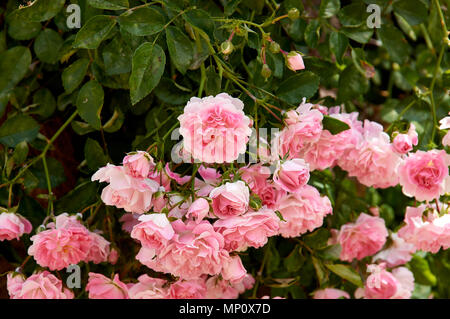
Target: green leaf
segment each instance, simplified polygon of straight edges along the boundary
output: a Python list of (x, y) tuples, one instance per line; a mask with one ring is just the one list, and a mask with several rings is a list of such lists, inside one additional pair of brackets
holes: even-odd
[(134, 106), (137, 103), (151, 92), (158, 84), (164, 71), (166, 58), (161, 46), (147, 42), (139, 46), (134, 53), (132, 61), (132, 72), (129, 81), (131, 101)]
[(301, 253), (301, 248), (297, 245), (292, 251), (284, 260), (283, 262), (286, 268), (289, 272), (295, 272), (299, 270), (302, 266), (304, 263), (306, 259), (305, 258)]
[(350, 129), (350, 126), (346, 123), (339, 120), (333, 117), (326, 115), (325, 115), (322, 120), (323, 128), (327, 130), (333, 135), (339, 134), (341, 132)]
[(323, 264), (320, 260), (313, 256), (311, 256), (311, 257), (316, 274), (320, 286), (321, 286), (326, 282), (327, 278), (327, 274), (325, 269), (324, 268)]
[(339, 32), (333, 32), (330, 34), (329, 43), (330, 51), (335, 55), (336, 59), (339, 63), (342, 63), (342, 58), (347, 48), (349, 43), (348, 39), (343, 33)]
[(427, 260), (415, 254), (409, 263), (412, 273), (413, 271), (415, 281), (419, 284), (425, 285), (429, 285), (433, 286), (437, 284), (437, 279), (436, 277), (431, 271), (428, 263)]
[(221, 79), (218, 73), (217, 74), (213, 66), (211, 65), (206, 68), (206, 72), (205, 93), (208, 95), (216, 95), (220, 93), (221, 91)]
[[(174, 81), (168, 78), (163, 77), (158, 85), (154, 91), (155, 95), (162, 101), (174, 105), (182, 105), (186, 103), (192, 96), (192, 91), (187, 91), (182, 90), (177, 86), (176, 86)], [(206, 82), (205, 84), (205, 93), (206, 91)]]
[(96, 49), (116, 24), (116, 18), (112, 16), (98, 15), (88, 20), (86, 24), (80, 29), (77, 34), (73, 46), (75, 48)]
[(367, 27), (367, 25), (362, 25), (362, 26), (355, 28), (351, 27), (345, 28), (345, 27), (340, 29), (340, 33), (341, 32), (349, 38), (357, 42), (364, 44), (368, 42), (372, 37), (373, 33), (373, 29)]
[(118, 131), (122, 126), (125, 119), (125, 115), (124, 114), (120, 109), (118, 106), (117, 108), (115, 108), (112, 116), (111, 117), (103, 126), (104, 131), (108, 133), (112, 133)]
[(18, 144), (23, 141), (32, 141), (37, 135), (39, 131), (39, 124), (31, 117), (27, 115), (19, 114), (8, 118), (0, 127), (0, 143), (10, 147), (14, 147)]
[(340, 0), (323, 0), (321, 1), (320, 10), (320, 17), (323, 18), (329, 18), (337, 14), (340, 8)]
[(89, 60), (84, 58), (74, 61), (70, 66), (63, 70), (62, 75), (62, 82), (65, 90), (67, 94), (72, 93), (82, 82), (85, 76), (89, 66)]
[(93, 127), (98, 130), (100, 130), (101, 126), (100, 114), (103, 106), (104, 96), (104, 92), (102, 87), (96, 80), (92, 80), (88, 82), (81, 88), (77, 98), (76, 105), (80, 116)]
[(98, 184), (88, 181), (79, 185), (61, 198), (55, 202), (55, 210), (57, 214), (65, 212), (72, 213), (77, 213), (86, 207), (95, 203), (97, 199)]
[(29, 49), (25, 47), (21, 46), (16, 46), (1, 53), (0, 56), (0, 94), (5, 93), (11, 89), (21, 81), (27, 72), (29, 67), (31, 63), (31, 54)]
[(170, 54), (171, 60), (177, 69), (183, 74), (187, 71), (193, 60), (194, 54), (193, 44), (187, 35), (178, 28), (177, 27), (169, 26), (166, 30), (166, 38), (168, 49)]
[(40, 33), (37, 37), (34, 43), (34, 50), (38, 58), (43, 62), (51, 64), (58, 62), (59, 56), (59, 52), (64, 42), (62, 38), (59, 33), (51, 29), (47, 28)]
[(279, 98), (289, 103), (293, 104), (297, 104), (302, 101), (303, 97), (308, 98), (312, 97), (318, 89), (319, 83), (319, 77), (312, 72), (306, 71), (292, 76), (288, 78), (280, 84), (278, 89), (276, 93)]
[(39, 22), (46, 21), (52, 18), (57, 15), (59, 11), (64, 7), (65, 0), (35, 0), (28, 6), (23, 7), (18, 9), (18, 13), (25, 19), (35, 22)]
[(28, 143), (25, 141), (18, 143), (16, 146), (12, 157), (14, 160), (15, 165), (21, 165), (26, 160), (29, 150)]
[(215, 26), (213, 21), (210, 16), (206, 11), (199, 9), (195, 9), (187, 12), (183, 14), (183, 18), (190, 24), (206, 33), (211, 41), (214, 39), (214, 32)]
[(135, 10), (126, 12), (119, 17), (119, 23), (121, 27), (128, 32), (134, 35), (139, 36), (146, 36), (151, 35), (163, 30), (165, 22), (164, 16), (158, 11), (150, 7), (145, 7)]
[(428, 12), (427, 8), (423, 2), (419, 0), (400, 0), (393, 3), (393, 7), (394, 11), (402, 17), (412, 26), (421, 24), (427, 20)]
[(330, 233), (327, 229), (323, 228), (319, 228), (319, 229), (310, 234), (303, 236), (303, 240), (307, 246), (313, 249), (322, 249), (328, 246), (327, 242), (329, 237), (330, 237)]
[(41, 23), (37, 22), (33, 22), (23, 18), (19, 13), (18, 15), (18, 10), (16, 10), (7, 17), (7, 21), (9, 26), (8, 29), (8, 35), (12, 38), (18, 40), (30, 40), (38, 35), (42, 28)]
[(313, 20), (308, 23), (308, 24), (305, 31), (305, 40), (308, 46), (312, 48), (316, 48), (320, 35), (319, 33), (320, 29), (320, 22), (317, 20)]
[(114, 37), (108, 45), (104, 47), (102, 55), (107, 75), (115, 75), (120, 74), (127, 73), (131, 71), (131, 63), (132, 51), (128, 44), (124, 41), (122, 37)]
[(54, 112), (56, 108), (56, 101), (49, 89), (44, 88), (35, 92), (33, 96), (33, 104), (37, 104), (36, 108), (34, 108), (28, 113), (33, 114), (38, 114), (41, 118), (45, 119), (51, 116)]
[(129, 6), (128, 0), (87, 0), (87, 3), (91, 6), (95, 8), (109, 10), (118, 10), (127, 9)]
[(403, 33), (391, 24), (384, 24), (381, 28), (377, 29), (378, 36), (384, 47), (388, 52), (392, 60), (397, 63), (402, 64), (405, 62), (410, 52), (410, 48), (407, 41), (404, 36)]
[(98, 142), (90, 138), (88, 138), (85, 145), (84, 150), (85, 158), (88, 166), (91, 170), (95, 170), (102, 166), (106, 165), (108, 161), (107, 157)]
[[(52, 157), (47, 157), (47, 163), (50, 181), (52, 187), (56, 187), (65, 182), (66, 180), (66, 175), (64, 169), (64, 167), (61, 162), (56, 159)], [(30, 169), (33, 174), (39, 181), (37, 188), (47, 189), (47, 182), (45, 174), (44, 167), (41, 160)]]
[(362, 281), (360, 277), (350, 266), (342, 264), (325, 264), (326, 267), (334, 273), (344, 279), (347, 280), (355, 285), (359, 287), (363, 287), (363, 285)]
[(339, 79), (338, 102), (344, 102), (358, 97), (362, 94), (365, 93), (368, 87), (368, 82), (366, 78), (359, 72), (353, 64), (347, 66), (340, 75)]

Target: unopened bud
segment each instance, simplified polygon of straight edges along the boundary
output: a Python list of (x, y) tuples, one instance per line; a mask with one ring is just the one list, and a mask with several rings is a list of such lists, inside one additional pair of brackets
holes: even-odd
[(259, 197), (258, 195), (251, 195), (251, 197), (249, 203), (250, 207), (256, 211), (258, 211), (262, 206), (262, 201)]
[(226, 41), (221, 44), (221, 51), (224, 55), (228, 55), (233, 52), (234, 47), (231, 41)]
[(295, 20), (299, 18), (300, 14), (299, 10), (296, 8), (291, 8), (288, 12), (288, 16), (291, 21)]
[(280, 52), (280, 45), (276, 42), (271, 42), (269, 48), (269, 49), (272, 53), (276, 54)]
[(261, 75), (266, 79), (267, 79), (271, 76), (272, 72), (270, 68), (267, 64), (263, 64), (262, 70), (261, 71)]
[(242, 37), (246, 36), (248, 32), (246, 32), (248, 31), (240, 27), (236, 27), (235, 29), (235, 33), (237, 36), (241, 36)]

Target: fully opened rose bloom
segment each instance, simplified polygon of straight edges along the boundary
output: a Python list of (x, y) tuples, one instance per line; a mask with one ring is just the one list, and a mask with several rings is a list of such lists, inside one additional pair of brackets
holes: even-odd
[(108, 165), (99, 169), (91, 178), (92, 181), (98, 180), (101, 182), (107, 182), (110, 184), (103, 189), (101, 197), (103, 202), (107, 205), (115, 206), (118, 208), (122, 208), (128, 212), (137, 213), (141, 214), (147, 212), (152, 206), (152, 198), (154, 193), (158, 191), (159, 185), (157, 182), (147, 178), (136, 178), (127, 174), (123, 166), (116, 166), (109, 164)]
[(398, 172), (403, 193), (408, 196), (413, 197), (420, 201), (430, 201), (437, 198), (446, 193), (450, 192), (450, 179), (448, 166), (450, 165), (450, 156), (443, 150), (432, 150), (427, 152), (422, 151), (418, 151), (409, 155), (399, 167)]
[(177, 220), (171, 223), (174, 230), (175, 234), (168, 244), (156, 254), (155, 250), (143, 247), (136, 257), (141, 263), (154, 270), (172, 274), (183, 279), (195, 279), (205, 274), (216, 275), (222, 271), (223, 264), (230, 258), (228, 253), (224, 248), (224, 239), (222, 235), (214, 230), (213, 226), (209, 222), (204, 220), (198, 224), (192, 220), (184, 224), (181, 220)]
[(153, 158), (146, 152), (142, 151), (136, 151), (138, 152), (133, 152), (124, 157), (123, 161), (123, 165), (126, 173), (133, 177), (138, 178), (146, 178), (149, 174), (151, 169), (154, 169), (155, 165)]
[(107, 262), (109, 258), (111, 250), (110, 249), (110, 242), (109, 242), (102, 236), (96, 233), (90, 231), (90, 235), (92, 240), (92, 245), (85, 260), (86, 261), (92, 261), (97, 264), (103, 262)]
[(259, 248), (265, 245), (267, 242), (268, 237), (277, 235), (279, 227), (278, 223), (279, 219), (276, 215), (273, 210), (264, 207), (256, 212), (249, 212), (240, 216), (235, 216), (224, 219), (219, 219), (214, 223), (214, 227), (218, 232), (222, 234), (225, 240), (225, 248), (230, 251), (243, 251), (250, 247)]
[(174, 231), (170, 223), (165, 214), (149, 214), (140, 216), (139, 221), (141, 221), (138, 225), (134, 226), (131, 233), (131, 237), (140, 241), (143, 246), (152, 249), (159, 250), (166, 246), (169, 241), (174, 235)]
[(262, 163), (250, 165), (240, 168), (239, 170), (242, 180), (244, 180), (253, 192), (258, 193), (258, 191), (261, 187), (262, 184), (263, 186), (271, 175), (270, 168), (266, 166), (262, 166)]
[(150, 277), (146, 274), (139, 276), (137, 283), (128, 288), (128, 294), (130, 299), (166, 299), (168, 296), (168, 287), (166, 287), (167, 281), (163, 279), (155, 278)]
[(210, 207), (208, 202), (206, 199), (202, 198), (198, 198), (192, 203), (187, 212), (186, 215), (187, 218), (192, 218), (198, 223), (201, 221), (208, 215)]
[(218, 163), (231, 162), (237, 159), (239, 155), (245, 152), (246, 146), (251, 133), (250, 127), (251, 123), (250, 119), (244, 114), (243, 109), (244, 105), (241, 100), (232, 97), (226, 93), (221, 93), (214, 97), (210, 96), (201, 99), (195, 97), (191, 98), (184, 109), (184, 113), (178, 117), (180, 124), (180, 133), (183, 137), (183, 144), (186, 151), (192, 154), (193, 158), (206, 163)]
[(400, 155), (392, 150), (389, 136), (383, 132), (383, 127), (377, 123), (365, 120), (363, 131), (363, 139), (356, 148), (351, 149), (342, 156), (337, 163), (340, 167), (348, 172), (350, 176), (356, 177), (360, 183), (366, 186), (372, 186), (378, 188), (385, 188), (397, 185), (398, 181), (398, 177), (396, 170), (401, 161)]
[(408, 262), (412, 259), (412, 254), (417, 250), (414, 244), (406, 242), (403, 238), (399, 237), (397, 233), (392, 233), (391, 235), (392, 243), (389, 247), (383, 250), (378, 253), (373, 257), (373, 261), (381, 260), (386, 263), (387, 266), (392, 268), (397, 266), (402, 265)]
[(30, 222), (25, 218), (15, 213), (4, 212), (0, 214), (0, 241), (7, 240), (19, 239), (24, 233), (28, 234), (32, 231), (32, 226)]
[(266, 181), (259, 187), (258, 191), (254, 192), (261, 198), (262, 204), (266, 206), (271, 209), (277, 210), (279, 201), (285, 196), (287, 192), (282, 189), (277, 185), (275, 183)]
[(339, 289), (331, 288), (324, 288), (326, 289), (316, 290), (314, 293), (314, 299), (342, 299), (347, 298), (345, 299), (350, 299), (350, 295), (345, 291)]
[(222, 270), (221, 274), (223, 279), (228, 280), (228, 281), (237, 283), (243, 280), (247, 273), (246, 270), (243, 265), (241, 259), (238, 255), (234, 255), (229, 258), (225, 259), (225, 260), (222, 266)]
[(296, 237), (307, 232), (315, 229), (323, 224), (323, 220), (325, 216), (332, 213), (331, 201), (325, 196), (321, 196), (317, 189), (306, 184), (300, 191), (284, 196), (286, 197), (281, 198), (278, 204), (278, 210), (285, 221), (279, 221), (279, 232), (282, 236), (287, 238), (292, 237)]
[(188, 281), (180, 280), (170, 285), (168, 295), (170, 299), (205, 299), (206, 295), (207, 289), (206, 285), (203, 279), (192, 280)]
[(365, 257), (373, 255), (381, 249), (385, 244), (388, 233), (383, 218), (371, 216), (363, 213), (361, 213), (355, 223), (349, 223), (342, 226), (337, 237), (337, 241), (342, 247), (340, 258), (341, 260), (350, 262), (355, 258), (359, 260)]
[(424, 217), (427, 206), (425, 205), (421, 205), (418, 207), (407, 207), (405, 217), (405, 225), (398, 230), (398, 235), (407, 242), (414, 245), (419, 250), (437, 253), (441, 248), (446, 249), (450, 248), (450, 214), (445, 214), (440, 217), (438, 212), (432, 208), (428, 208), (428, 213)]
[[(28, 250), (28, 254), (32, 256), (40, 266), (47, 267), (51, 270), (60, 270), (72, 264), (77, 264), (87, 258), (93, 245), (94, 239), (90, 232), (82, 225), (78, 223), (70, 222), (62, 224), (63, 227), (58, 227), (58, 218), (57, 216), (56, 228), (51, 228), (38, 233), (30, 238), (33, 243)], [(63, 213), (62, 218), (66, 219)], [(54, 224), (49, 226), (55, 227)]]
[(129, 299), (128, 294), (128, 287), (124, 283), (119, 280), (119, 275), (115, 274), (113, 279), (108, 278), (101, 274), (95, 273), (90, 272), (87, 287), (86, 285), (86, 290), (89, 294), (89, 299)]
[(8, 282), (7, 281), (8, 291), (11, 299), (73, 299), (74, 297), (73, 293), (68, 289), (63, 286), (62, 281), (49, 272), (46, 271), (36, 273), (25, 279), (20, 275), (9, 273), (7, 278)]
[(302, 159), (293, 159), (278, 164), (277, 168), (274, 173), (273, 180), (276, 184), (286, 191), (291, 192), (297, 192), (307, 183), (309, 179), (309, 165)]
[(243, 181), (238, 181), (233, 183), (228, 182), (212, 190), (209, 196), (212, 200), (212, 205), (213, 211), (216, 216), (220, 218), (225, 218), (244, 214), (248, 209), (250, 193), (248, 188)]

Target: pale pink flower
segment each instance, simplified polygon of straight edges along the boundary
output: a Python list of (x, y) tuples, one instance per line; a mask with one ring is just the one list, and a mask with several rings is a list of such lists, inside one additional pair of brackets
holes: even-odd
[(420, 201), (430, 201), (437, 198), (446, 193), (450, 192), (450, 179), (449, 174), (450, 156), (443, 150), (432, 150), (427, 152), (419, 151), (409, 154), (399, 168), (398, 173), (403, 193), (408, 196), (413, 197)]
[(127, 213), (126, 213), (118, 220), (123, 223), (122, 226), (122, 230), (124, 230), (126, 232), (131, 233), (132, 230), (134, 226), (140, 223), (139, 219), (138, 219), (140, 215), (139, 214)]
[[(440, 125), (439, 129), (440, 128), (442, 130), (450, 129), (450, 116), (447, 116), (439, 121)], [(445, 146), (450, 146), (450, 131), (448, 131), (445, 135), (442, 140), (442, 144)]]
[(187, 212), (186, 215), (187, 218), (192, 218), (198, 223), (201, 221), (208, 215), (210, 207), (208, 202), (206, 199), (202, 198), (198, 198), (192, 203)]
[(401, 156), (393, 151), (390, 142), (389, 136), (383, 132), (383, 127), (377, 123), (365, 120), (364, 124), (363, 139), (356, 148), (351, 149), (342, 156), (337, 163), (340, 167), (348, 172), (350, 176), (356, 177), (360, 183), (366, 186), (372, 186), (378, 188), (387, 188), (398, 184), (398, 177), (396, 169), (401, 162)]
[(323, 289), (314, 291), (314, 295), (313, 299), (350, 299), (350, 295), (345, 291), (339, 289), (331, 288), (327, 288)]
[(296, 192), (300, 190), (303, 186), (307, 184), (310, 176), (309, 171), (309, 165), (302, 159), (293, 159), (283, 162), (284, 163), (279, 162), (273, 176), (273, 181), (284, 190), (290, 192)]
[(159, 250), (166, 246), (169, 241), (173, 237), (175, 233), (170, 222), (165, 214), (153, 213), (155, 214), (141, 215), (139, 219), (140, 223), (134, 227), (131, 233), (131, 237), (140, 241), (143, 246), (152, 249)]
[(128, 288), (128, 294), (130, 299), (166, 299), (168, 296), (168, 288), (164, 286), (168, 283), (165, 279), (153, 278), (145, 274), (138, 277), (138, 283), (134, 284)]
[(247, 273), (241, 281), (233, 282), (231, 283), (233, 287), (237, 289), (239, 293), (239, 294), (243, 293), (247, 290), (252, 289), (255, 283), (255, 279), (252, 275)]
[(241, 100), (232, 97), (225, 93), (221, 93), (214, 97), (210, 96), (201, 99), (196, 97), (191, 98), (184, 109), (184, 113), (178, 117), (180, 124), (180, 133), (184, 138), (183, 144), (186, 151), (192, 154), (193, 158), (206, 163), (216, 163), (231, 162), (237, 159), (239, 155), (244, 153), (246, 149), (246, 145), (251, 134), (251, 121), (243, 112), (244, 105)]
[(129, 299), (128, 294), (128, 289), (127, 285), (120, 281), (118, 274), (115, 274), (113, 279), (108, 278), (101, 274), (89, 272), (88, 283), (85, 290), (89, 293), (89, 299)]
[(228, 258), (224, 260), (222, 267), (223, 267), (222, 270), (221, 274), (223, 278), (223, 279), (227, 280), (231, 282), (239, 282), (243, 280), (247, 273), (247, 272), (242, 263), (242, 262), (241, 258), (237, 255)]
[(262, 202), (262, 204), (266, 206), (271, 209), (277, 210), (280, 199), (286, 196), (286, 191), (282, 190), (278, 185), (266, 181), (262, 183), (261, 183), (258, 188), (255, 192), (260, 198)]
[(24, 233), (28, 234), (32, 231), (32, 226), (30, 222), (25, 218), (20, 215), (14, 213), (4, 212), (0, 214), (0, 241), (7, 240), (19, 239)]
[(408, 132), (405, 134), (399, 134), (398, 132), (394, 132), (394, 136), (393, 145), (394, 150), (400, 154), (405, 154), (412, 150), (414, 145), (415, 147), (418, 143), (418, 135), (415, 129), (415, 125), (411, 123)]
[(153, 158), (146, 152), (142, 151), (138, 151), (136, 152), (132, 152), (125, 156), (123, 160), (123, 164), (125, 172), (133, 177), (138, 178), (146, 178), (151, 170), (154, 169), (155, 165)]
[(187, 175), (182, 177), (181, 175), (170, 170), (169, 163), (166, 163), (165, 170), (166, 174), (172, 179), (176, 181), (178, 185), (183, 185), (188, 182), (191, 178), (191, 176)]
[(209, 222), (204, 220), (198, 224), (193, 221), (189, 221), (185, 224), (180, 220), (175, 220), (172, 224), (175, 234), (166, 246), (161, 251), (156, 254), (154, 250), (143, 247), (135, 258), (148, 267), (156, 271), (170, 273), (183, 279), (195, 279), (205, 274), (216, 275), (222, 271), (223, 263), (229, 259), (229, 254), (224, 248), (224, 239), (222, 235), (214, 230), (213, 226)]
[(256, 193), (261, 189), (261, 185), (265, 185), (268, 179), (271, 175), (270, 167), (264, 166), (260, 163), (254, 164), (243, 167), (238, 170), (243, 181), (245, 181), (251, 190)]
[(396, 268), (390, 272), (387, 271), (384, 264), (377, 265), (373, 264), (368, 266), (368, 271), (371, 272), (366, 281), (364, 291), (359, 293), (363, 297), (367, 299), (409, 299), (411, 296), (414, 289), (414, 278), (412, 272), (405, 267)]
[(107, 262), (110, 254), (110, 242), (105, 239), (105, 238), (98, 234), (90, 231), (90, 235), (92, 239), (92, 243), (85, 261), (92, 261), (97, 264), (103, 262)]
[(424, 217), (424, 213), (427, 208), (426, 204), (418, 207), (406, 207), (405, 221), (406, 225), (399, 229), (398, 235), (407, 242), (412, 244), (419, 250), (436, 253), (442, 248), (447, 250), (450, 246), (450, 214), (446, 214), (440, 217), (436, 210), (432, 209)]
[(171, 299), (205, 299), (206, 297), (207, 288), (205, 283), (203, 279), (198, 279), (196, 280), (192, 280), (188, 281), (180, 280), (170, 285), (168, 297)]
[(283, 237), (296, 237), (309, 231), (312, 231), (323, 224), (323, 220), (325, 216), (332, 213), (331, 201), (325, 196), (321, 197), (318, 191), (313, 186), (305, 185), (300, 191), (284, 196), (277, 205), (280, 213), (285, 221), (279, 221), (280, 233)]
[(11, 299), (73, 299), (74, 297), (73, 293), (68, 289), (63, 286), (62, 281), (49, 272), (47, 271), (43, 271), (34, 274), (25, 280), (21, 275), (14, 275), (10, 273), (8, 275), (8, 289)]
[(342, 248), (340, 256), (341, 260), (350, 262), (355, 258), (359, 260), (365, 257), (370, 256), (378, 252), (385, 244), (388, 233), (383, 219), (379, 217), (371, 216), (364, 213), (361, 213), (355, 223), (348, 223), (342, 226), (339, 232), (337, 239)]
[(412, 259), (412, 254), (417, 250), (413, 244), (406, 242), (403, 238), (399, 237), (397, 233), (391, 233), (392, 244), (388, 248), (384, 249), (378, 253), (373, 257), (373, 261), (381, 260), (385, 262), (387, 266), (391, 268), (397, 266), (402, 265), (408, 262)]
[(154, 193), (158, 191), (159, 185), (157, 182), (147, 178), (135, 178), (127, 174), (126, 173), (124, 168), (120, 166), (116, 166), (109, 164), (108, 165), (99, 169), (91, 178), (92, 181), (98, 180), (101, 182), (107, 182), (110, 184), (104, 188), (101, 195), (103, 202), (107, 205), (115, 206), (118, 208), (122, 208), (128, 212), (137, 213), (141, 214), (147, 212), (152, 206), (152, 198)]
[(444, 136), (442, 140), (442, 144), (445, 146), (450, 146), (450, 131), (448, 132), (447, 132), (445, 136)]
[(228, 281), (222, 279), (218, 276), (214, 276), (206, 279), (206, 286), (207, 290), (205, 298), (208, 299), (237, 299), (239, 296), (239, 291)]
[(298, 52), (292, 51), (287, 55), (286, 59), (287, 63), (287, 67), (293, 71), (295, 71), (305, 69), (305, 67), (302, 56)]
[(279, 219), (276, 215), (273, 210), (264, 207), (256, 212), (249, 212), (240, 216), (235, 216), (224, 219), (219, 219), (214, 223), (214, 227), (218, 232), (222, 234), (225, 240), (225, 248), (230, 251), (243, 251), (250, 247), (259, 248), (265, 245), (267, 242), (268, 237), (274, 236), (278, 234), (279, 224), (278, 226)]
[(216, 216), (220, 218), (225, 218), (244, 214), (248, 210), (249, 202), (249, 190), (243, 181), (238, 181), (233, 183), (228, 182), (225, 184), (213, 189), (210, 194), (210, 198), (212, 199), (212, 205), (213, 211)]
[(116, 264), (119, 257), (119, 253), (117, 249), (113, 248), (112, 248), (109, 255), (108, 256), (108, 262), (113, 265), (115, 265)]

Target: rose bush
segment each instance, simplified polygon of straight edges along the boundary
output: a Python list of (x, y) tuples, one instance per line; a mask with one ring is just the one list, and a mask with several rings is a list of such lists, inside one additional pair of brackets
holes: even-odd
[[(317, 1), (283, 0), (192, 1), (182, 0), (81, 0), (27, 1), (7, 0), (0, 5), (0, 297), (19, 299), (295, 298), (340, 299), (450, 298), (450, 176), (450, 130), (448, 0), (331, 0)], [(71, 268), (79, 266), (80, 286), (73, 286)]]

